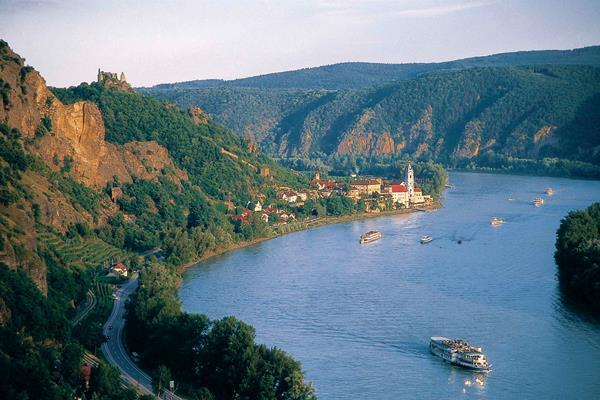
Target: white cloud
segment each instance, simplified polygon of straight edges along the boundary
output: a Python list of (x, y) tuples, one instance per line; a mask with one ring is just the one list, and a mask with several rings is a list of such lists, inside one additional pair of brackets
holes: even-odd
[(431, 0), (429, 1), (401, 0), (318, 0), (318, 8), (325, 13), (338, 16), (344, 16), (359, 15), (363, 17), (367, 15), (371, 17), (377, 16), (382, 17), (429, 17), (442, 15), (487, 6), (495, 1), (489, 0), (465, 0), (461, 1), (451, 0)]
[(448, 4), (433, 6), (423, 8), (407, 9), (393, 12), (394, 15), (408, 17), (429, 17), (447, 14), (466, 10), (486, 6), (491, 2), (477, 1), (469, 1), (460, 3)]

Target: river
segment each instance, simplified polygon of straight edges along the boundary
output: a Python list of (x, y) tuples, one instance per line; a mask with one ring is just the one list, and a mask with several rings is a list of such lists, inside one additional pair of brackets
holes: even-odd
[[(600, 182), (538, 177), (460, 173), (449, 176), (456, 188), (445, 191), (444, 209), (344, 223), (291, 234), (218, 256), (187, 270), (179, 293), (185, 311), (206, 314), (215, 319), (232, 314), (256, 327), (258, 342), (282, 348), (300, 361), (320, 400), (421, 398), (528, 399), (600, 398), (600, 321), (566, 303), (558, 286), (553, 255), (556, 230), (562, 218), (571, 210), (584, 208), (600, 198)], [(482, 346), (494, 368), (487, 374), (479, 374), (443, 363), (428, 352), (429, 336), (461, 337)], [(385, 237), (374, 243), (359, 246), (358, 235), (369, 230), (380, 230)], [(538, 209), (530, 202), (550, 185), (555, 193)], [(490, 226), (489, 219), (497, 215), (507, 222), (498, 228)], [(435, 238), (430, 244), (420, 245), (419, 236), (426, 233)]]

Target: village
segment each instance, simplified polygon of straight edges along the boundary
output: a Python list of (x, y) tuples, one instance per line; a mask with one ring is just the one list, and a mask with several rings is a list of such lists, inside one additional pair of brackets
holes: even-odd
[(312, 209), (307, 213), (305, 209), (309, 202), (316, 204), (333, 196), (342, 197), (351, 200), (357, 211), (368, 213), (378, 213), (385, 211), (414, 208), (432, 205), (433, 199), (431, 195), (425, 195), (420, 188), (416, 186), (416, 179), (412, 165), (409, 163), (402, 175), (405, 179), (399, 180), (387, 180), (377, 177), (360, 177), (352, 176), (353, 180), (348, 181), (339, 181), (328, 179), (322, 179), (319, 171), (315, 172), (309, 186), (306, 190), (297, 190), (287, 187), (279, 187), (277, 191), (277, 201), (265, 204), (259, 199), (253, 202), (249, 202), (243, 210), (235, 214), (231, 213), (227, 216), (233, 221), (242, 223), (249, 222), (252, 215), (257, 212), (264, 222), (282, 224), (295, 221), (299, 218), (299, 210), (305, 211), (301, 214), (305, 219), (322, 216), (317, 209)]
[[(316, 171), (306, 190), (293, 189), (288, 187), (277, 187), (276, 199), (267, 201), (265, 197), (247, 203), (245, 207), (232, 208), (227, 215), (228, 219), (238, 227), (245, 226), (257, 221), (268, 225), (278, 233), (283, 233), (318, 225), (324, 223), (324, 216), (336, 217), (351, 214), (391, 212), (395, 210), (423, 209), (433, 205), (433, 196), (424, 194), (421, 188), (416, 185), (417, 179), (410, 163), (401, 174), (402, 180), (387, 180), (377, 177), (359, 177), (353, 176), (346, 180), (322, 179), (320, 171)], [(116, 259), (103, 267), (108, 273), (107, 278), (113, 278), (117, 282), (128, 278), (128, 273), (134, 256), (125, 260)], [(156, 256), (164, 258), (158, 250)]]

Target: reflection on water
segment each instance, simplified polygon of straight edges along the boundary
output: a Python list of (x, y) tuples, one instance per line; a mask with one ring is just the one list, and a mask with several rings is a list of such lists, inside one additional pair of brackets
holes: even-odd
[[(563, 300), (556, 278), (553, 258), (555, 233), (561, 218), (573, 209), (583, 208), (600, 198), (600, 182), (546, 178), (454, 173), (451, 178), (457, 189), (448, 190), (442, 210), (345, 223), (292, 234), (217, 257), (187, 271), (179, 293), (185, 310), (215, 317), (235, 315), (256, 327), (258, 341), (283, 348), (301, 362), (309, 380), (313, 381), (320, 399), (477, 398), (512, 398), (527, 399), (600, 398), (600, 323)], [(453, 366), (428, 353), (429, 337), (436, 335), (462, 338), (482, 346), (494, 369), (487, 375)], [(380, 230), (385, 237), (366, 246), (357, 244), (359, 235), (370, 230)], [(556, 193), (537, 209), (530, 202), (550, 185)], [(507, 222), (491, 228), (489, 220), (495, 215)], [(420, 245), (420, 236), (429, 233), (434, 239), (430, 244)]]

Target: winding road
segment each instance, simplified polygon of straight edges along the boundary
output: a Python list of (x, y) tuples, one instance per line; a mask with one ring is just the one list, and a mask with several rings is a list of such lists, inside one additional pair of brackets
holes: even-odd
[[(138, 390), (139, 393), (153, 395), (152, 382), (151, 378), (133, 362), (125, 348), (123, 338), (125, 308), (125, 304), (130, 294), (134, 292), (138, 286), (138, 274), (137, 272), (132, 275), (130, 280), (119, 288), (116, 292), (117, 297), (111, 314), (103, 329), (104, 334), (110, 337), (108, 341), (102, 344), (102, 351), (109, 363), (118, 369), (121, 373), (125, 380)], [(165, 391), (162, 398), (165, 399), (184, 400), (172, 392)]]

